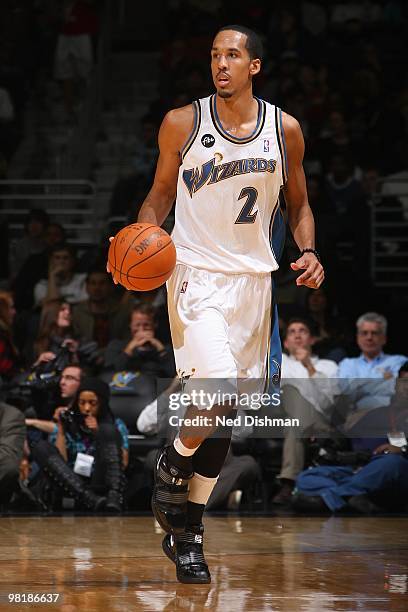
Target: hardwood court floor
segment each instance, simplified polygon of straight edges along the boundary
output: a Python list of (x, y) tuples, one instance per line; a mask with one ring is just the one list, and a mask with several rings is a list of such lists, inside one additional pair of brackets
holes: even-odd
[[(214, 578), (211, 585), (182, 585), (176, 581), (174, 567), (161, 552), (162, 533), (151, 517), (1, 517), (0, 523), (0, 610), (55, 610), (87, 612), (202, 611), (244, 612), (283, 611), (404, 611), (408, 611), (408, 518), (296, 517), (210, 517), (206, 519), (207, 557)], [(44, 605), (8, 605), (4, 596), (9, 593), (60, 593), (60, 603)]]

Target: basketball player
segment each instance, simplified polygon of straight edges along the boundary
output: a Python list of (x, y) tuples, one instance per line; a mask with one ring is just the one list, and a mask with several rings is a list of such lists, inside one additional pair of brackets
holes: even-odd
[[(211, 68), (216, 94), (171, 111), (164, 118), (159, 135), (160, 154), (153, 185), (140, 211), (137, 221), (162, 225), (176, 197), (175, 228), (172, 236), (177, 250), (177, 266), (168, 283), (168, 308), (178, 374), (190, 384), (199, 379), (264, 379), (267, 372), (269, 340), (279, 337), (271, 326), (273, 310), (271, 273), (278, 268), (274, 231), (282, 219), (278, 195), (283, 188), (287, 206), (289, 224), (300, 251), (299, 257), (291, 266), (293, 270), (303, 272), (297, 277), (296, 284), (318, 289), (325, 277), (314, 243), (314, 221), (308, 202), (303, 167), (304, 141), (298, 122), (278, 108), (255, 97), (252, 91), (252, 80), (261, 70), (262, 45), (258, 36), (247, 28), (235, 25), (222, 28), (215, 37), (211, 53)], [(164, 448), (158, 458), (152, 504), (155, 516), (167, 533), (163, 541), (163, 550), (175, 562), (179, 581), (189, 583), (209, 583), (211, 578), (203, 553), (203, 532), (202, 517), (206, 503), (215, 485), (229, 447), (231, 431), (221, 437), (213, 436), (215, 416), (231, 413), (231, 403), (220, 403), (211, 407), (212, 420), (209, 425), (198, 428), (182, 426), (173, 444)], [(186, 418), (198, 415), (198, 408), (192, 405), (187, 409)]]

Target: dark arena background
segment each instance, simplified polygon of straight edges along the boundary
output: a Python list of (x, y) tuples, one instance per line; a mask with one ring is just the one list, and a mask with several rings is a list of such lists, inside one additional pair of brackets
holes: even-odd
[[(408, 258), (408, 4), (402, 0), (339, 1), (119, 0), (2, 0), (0, 12), (0, 610), (129, 611), (399, 611), (408, 610), (408, 389)], [(239, 23), (260, 33), (266, 50), (260, 75), (254, 80), (254, 94), (299, 119), (306, 145), (304, 164), (309, 198), (316, 225), (317, 246), (327, 277), (319, 291), (296, 286), (297, 273), (290, 268), (299, 251), (288, 228), (280, 268), (274, 275), (284, 356), (282, 366), (282, 403), (263, 412), (280, 420), (272, 427), (235, 427), (231, 450), (205, 511), (206, 556), (213, 575), (211, 585), (179, 584), (174, 566), (161, 551), (163, 532), (150, 511), (155, 457), (164, 440), (158, 422), (179, 392), (167, 313), (165, 285), (151, 292), (125, 291), (105, 270), (110, 237), (135, 219), (152, 183), (158, 155), (158, 130), (166, 112), (214, 92), (209, 66), (211, 44), (219, 27)], [(81, 422), (75, 409), (77, 392), (85, 377), (93, 377), (86, 389), (100, 400), (97, 416)], [(101, 405), (115, 418), (115, 438), (109, 439)], [(174, 206), (163, 227), (170, 233), (174, 223)], [(301, 381), (324, 371), (309, 389)]]

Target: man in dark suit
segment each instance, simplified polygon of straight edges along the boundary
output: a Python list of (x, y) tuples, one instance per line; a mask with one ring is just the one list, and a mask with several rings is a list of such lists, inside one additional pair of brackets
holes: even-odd
[(8, 502), (18, 481), (20, 462), (23, 456), (23, 447), (26, 431), (24, 419), (24, 415), (16, 408), (0, 401), (0, 505)]

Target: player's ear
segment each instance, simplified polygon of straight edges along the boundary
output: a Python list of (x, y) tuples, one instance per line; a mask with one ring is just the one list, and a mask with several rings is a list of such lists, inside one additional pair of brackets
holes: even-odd
[(250, 63), (249, 71), (252, 77), (253, 76), (254, 76), (260, 72), (261, 66), (261, 60), (259, 59), (252, 59)]

